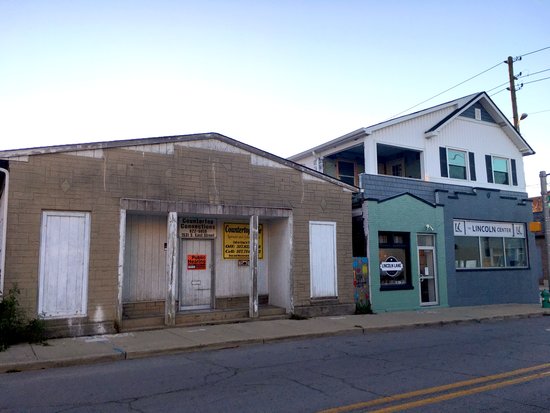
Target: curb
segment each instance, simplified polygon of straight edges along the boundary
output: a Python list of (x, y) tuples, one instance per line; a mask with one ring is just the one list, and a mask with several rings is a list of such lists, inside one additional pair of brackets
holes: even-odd
[(344, 335), (362, 335), (370, 333), (393, 331), (426, 327), (494, 322), (507, 320), (550, 316), (550, 311), (528, 313), (451, 319), (452, 320), (438, 320), (418, 322), (398, 325), (366, 327), (359, 325), (338, 330), (314, 333), (292, 334), (269, 338), (256, 338), (206, 344), (199, 344), (191, 346), (129, 351), (119, 346), (113, 348), (113, 354), (107, 354), (92, 356), (69, 357), (55, 360), (37, 360), (0, 364), (0, 373), (13, 373), (17, 372), (83, 365), (88, 365), (116, 361), (146, 358), (156, 356), (171, 355), (204, 351), (211, 351), (236, 348), (252, 345), (261, 345), (275, 343)]

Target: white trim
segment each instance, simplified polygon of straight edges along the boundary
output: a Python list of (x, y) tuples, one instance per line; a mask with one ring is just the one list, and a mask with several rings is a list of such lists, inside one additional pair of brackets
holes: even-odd
[(120, 329), (122, 325), (123, 303), (123, 294), (124, 272), (124, 261), (126, 241), (126, 212), (125, 208), (120, 210), (119, 227), (119, 246), (118, 269), (118, 284), (116, 309), (116, 313), (115, 320)]

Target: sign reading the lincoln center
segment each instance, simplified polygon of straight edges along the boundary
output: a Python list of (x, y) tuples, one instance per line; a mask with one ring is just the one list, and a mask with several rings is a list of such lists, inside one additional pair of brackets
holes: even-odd
[(494, 237), (513, 238), (525, 238), (525, 225), (518, 223), (492, 222), (457, 220), (453, 220), (454, 236)]
[[(225, 259), (248, 260), (250, 253), (250, 232), (248, 223), (223, 223), (223, 258)], [(259, 224), (258, 231), (258, 258), (263, 260), (263, 228), (262, 224)]]

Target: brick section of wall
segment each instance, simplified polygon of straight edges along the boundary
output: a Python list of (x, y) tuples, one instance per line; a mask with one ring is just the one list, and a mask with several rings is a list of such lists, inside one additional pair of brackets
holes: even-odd
[[(473, 188), (465, 186), (436, 183), (412, 179), (382, 175), (374, 175), (362, 174), (360, 178), (361, 180), (361, 186), (364, 190), (364, 197), (373, 200), (382, 200), (405, 193), (409, 193), (431, 203), (436, 203), (436, 191), (442, 191), (466, 193), (473, 193)], [(522, 192), (487, 190), (498, 193), (501, 197), (511, 197), (520, 200), (527, 199), (527, 194)]]
[(117, 148), (103, 149), (103, 159), (83, 157), (60, 153), (29, 156), (28, 162), (10, 162), (11, 181), (9, 199), (5, 288), (17, 283), (22, 292), (21, 302), (32, 314), (36, 314), (37, 306), (41, 214), (43, 210), (91, 211), (91, 236), (88, 293), (88, 316), (82, 323), (114, 321), (117, 292), (120, 199), (125, 198), (194, 202), (216, 205), (240, 205), (266, 207), (289, 208), (293, 210), (293, 242), (292, 274), (295, 305), (310, 305), (308, 224), (310, 220), (337, 222), (338, 283), (339, 303), (353, 303), (351, 229), (351, 193), (336, 185), (313, 178), (304, 178), (301, 171), (286, 167), (260, 166), (252, 164), (250, 155), (228, 151), (193, 148), (175, 145), (173, 154), (162, 154)]

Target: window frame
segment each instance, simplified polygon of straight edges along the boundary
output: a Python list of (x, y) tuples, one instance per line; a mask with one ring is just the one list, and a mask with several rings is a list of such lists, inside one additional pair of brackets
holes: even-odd
[[(454, 237), (455, 251), (459, 246), (459, 239), (469, 241), (470, 246), (475, 245), (477, 256), (467, 257), (457, 257), (457, 252), (455, 252), (455, 271), (484, 271), (505, 270), (530, 269), (530, 259), (528, 251), (528, 238), (520, 236), (495, 236), (488, 234), (470, 235), (463, 235), (467, 232), (457, 232), (456, 223), (468, 222), (468, 220), (458, 220), (454, 219), (455, 230)], [(495, 222), (493, 224), (513, 224), (514, 232), (526, 234), (525, 223)], [(512, 256), (522, 258), (519, 262), (524, 265), (509, 265), (512, 260)], [(521, 245), (512, 248), (508, 244), (517, 243), (521, 239)], [(500, 245), (500, 249), (490, 246), (496, 242)], [(491, 225), (491, 222), (484, 222), (472, 221), (476, 223)], [(477, 265), (471, 266), (472, 260)], [(496, 262), (502, 265), (491, 265)], [(475, 244), (471, 241), (476, 240)]]
[[(501, 185), (505, 185), (510, 186), (511, 184), (510, 179), (511, 175), (510, 158), (495, 155), (491, 155), (491, 163), (493, 183)], [(504, 172), (500, 171), (497, 171), (495, 167), (495, 160), (502, 160), (506, 162), (506, 181), (505, 183), (501, 182), (497, 182), (496, 176), (498, 176), (494, 173), (497, 172), (500, 174)]]
[[(469, 181), (470, 172), (469, 169), (469, 152), (465, 150), (447, 147), (447, 173), (449, 179), (456, 179), (465, 181)], [(451, 160), (450, 151), (457, 153), (461, 153), (465, 156), (463, 157), (464, 161), (464, 178), (457, 177), (451, 176), (451, 166), (459, 166), (457, 165), (451, 165)]]
[[(337, 159), (336, 162), (336, 168), (337, 176), (338, 180), (339, 180), (348, 184), (350, 183), (341, 179), (342, 177), (347, 178), (353, 178), (353, 182), (351, 185), (357, 186), (357, 166), (356, 162), (344, 159)], [(341, 162), (346, 163), (353, 165), (353, 176), (345, 174), (341, 174), (340, 171), (340, 164)]]

